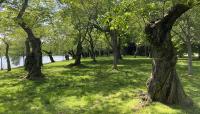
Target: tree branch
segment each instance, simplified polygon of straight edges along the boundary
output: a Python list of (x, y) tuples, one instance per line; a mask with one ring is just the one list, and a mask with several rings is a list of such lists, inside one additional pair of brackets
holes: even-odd
[(28, 0), (24, 0), (23, 5), (22, 3), (22, 8), (19, 12), (18, 16), (17, 17), (17, 21), (18, 23), (27, 34), (29, 37), (27, 38), (33, 38), (30, 36), (34, 36), (33, 32), (32, 31), (30, 27), (29, 29), (29, 25), (28, 27), (27, 23), (24, 22), (23, 17), (24, 14), (26, 9), (28, 6)]

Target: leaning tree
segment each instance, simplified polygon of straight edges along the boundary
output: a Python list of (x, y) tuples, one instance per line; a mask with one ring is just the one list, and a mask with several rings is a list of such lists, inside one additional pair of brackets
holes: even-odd
[(177, 54), (172, 42), (171, 35), (170, 33), (173, 26), (177, 19), (183, 14), (190, 9), (191, 9), (191, 5), (179, 4), (175, 4), (164, 17), (158, 20), (150, 22), (150, 23), (146, 25), (145, 30), (146, 35), (147, 33), (147, 38), (150, 43), (152, 47), (152, 52), (153, 60), (152, 67), (153, 65), (151, 77), (148, 81), (147, 83), (148, 89), (148, 93), (153, 101), (158, 101), (169, 104), (190, 105), (192, 104), (192, 100), (186, 95), (183, 89), (181, 82), (178, 77), (176, 69), (177, 58)]
[(35, 79), (42, 78), (43, 76), (41, 71), (42, 61), (41, 43), (40, 39), (35, 36), (32, 30), (28, 25), (24, 18), (23, 17), (25, 13), (26, 9), (28, 6), (28, 0), (24, 0), (22, 7), (16, 19), (18, 24), (26, 33), (28, 37), (27, 36), (26, 43), (26, 53), (25, 68), (28, 72), (28, 74), (27, 78), (30, 79)]

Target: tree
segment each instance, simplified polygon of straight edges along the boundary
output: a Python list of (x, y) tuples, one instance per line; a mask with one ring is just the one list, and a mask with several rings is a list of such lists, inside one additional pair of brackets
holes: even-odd
[(43, 50), (43, 52), (44, 52), (48, 55), (51, 62), (52, 63), (56, 62), (55, 61), (52, 55), (52, 51), (51, 50), (49, 51)]
[(23, 17), (27, 7), (28, 7), (28, 0), (24, 0), (21, 10), (20, 9), (18, 16), (17, 14), (16, 20), (18, 24), (26, 33), (28, 37), (26, 41), (26, 53), (25, 68), (28, 72), (28, 74), (27, 78), (30, 79), (38, 79), (43, 77), (43, 75), (41, 71), (42, 61), (41, 43), (40, 39), (35, 37), (35, 36), (32, 30), (24, 19)]
[(188, 75), (192, 75), (192, 54), (193, 56), (192, 47), (192, 42), (194, 38), (193, 39), (192, 32), (193, 32), (192, 29), (192, 21), (189, 16), (189, 14), (187, 14), (183, 16), (181, 22), (177, 25), (180, 29), (181, 32), (179, 33), (175, 31), (177, 30), (173, 30), (174, 33), (179, 36), (179, 38), (183, 41), (186, 46), (188, 55)]
[(5, 45), (5, 54), (7, 65), (7, 71), (11, 71), (11, 66), (10, 62), (9, 51), (10, 45), (8, 41), (6, 39), (4, 35), (4, 38), (1, 39), (2, 41)]
[(153, 61), (152, 66), (153, 64), (152, 75), (150, 79), (149, 79), (147, 83), (148, 89), (148, 93), (153, 101), (158, 101), (163, 102), (169, 104), (192, 105), (192, 99), (188, 98), (184, 91), (181, 83), (178, 77), (176, 70), (177, 56), (176, 51), (172, 43), (170, 32), (174, 24), (179, 17), (191, 8), (187, 5), (181, 4), (175, 4), (164, 17), (155, 21), (150, 22), (145, 28), (145, 33), (147, 34), (147, 38), (149, 41), (152, 47), (153, 55)]

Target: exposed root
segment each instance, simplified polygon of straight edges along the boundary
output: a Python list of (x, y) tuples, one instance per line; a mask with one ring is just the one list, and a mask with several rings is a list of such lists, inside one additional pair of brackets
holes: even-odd
[(138, 95), (141, 101), (140, 102), (137, 106), (133, 108), (133, 112), (136, 112), (141, 109), (145, 107), (150, 105), (152, 102), (152, 100), (148, 94), (142, 91), (140, 91), (139, 90)]

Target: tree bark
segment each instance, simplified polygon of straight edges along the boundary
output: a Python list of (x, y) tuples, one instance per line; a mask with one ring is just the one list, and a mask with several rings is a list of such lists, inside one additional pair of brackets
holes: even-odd
[(118, 63), (118, 51), (117, 44), (118, 44), (116, 31), (110, 31), (109, 33), (111, 37), (112, 42), (113, 54), (114, 59), (113, 60), (113, 69), (118, 69), (117, 65)]
[(147, 35), (147, 39), (148, 39), (152, 47), (152, 54), (153, 60), (152, 67), (152, 73), (151, 77), (148, 81), (147, 83), (148, 93), (150, 97), (153, 101), (159, 101), (168, 104), (190, 105), (192, 104), (192, 100), (188, 97), (186, 95), (183, 89), (181, 82), (178, 77), (176, 70), (177, 56), (176, 51), (171, 40), (171, 36), (170, 33), (173, 25), (178, 18), (184, 13), (191, 8), (187, 6), (182, 4), (178, 4), (174, 6), (173, 6), (171, 10), (161, 19), (157, 21), (149, 23), (145, 28), (145, 31)]
[(43, 75), (41, 71), (42, 61), (41, 43), (40, 39), (35, 37), (32, 30), (29, 27), (27, 23), (23, 20), (23, 16), (27, 7), (28, 7), (28, 0), (24, 0), (24, 2), (22, 6), (22, 8), (19, 13), (17, 17), (17, 22), (20, 27), (27, 33), (28, 37), (26, 41), (26, 52), (25, 68), (28, 72), (27, 79), (39, 79), (43, 77)]
[(48, 56), (51, 62), (52, 63), (56, 62), (55, 61), (52, 55), (52, 51), (48, 51), (44, 50), (42, 51), (45, 52)]

